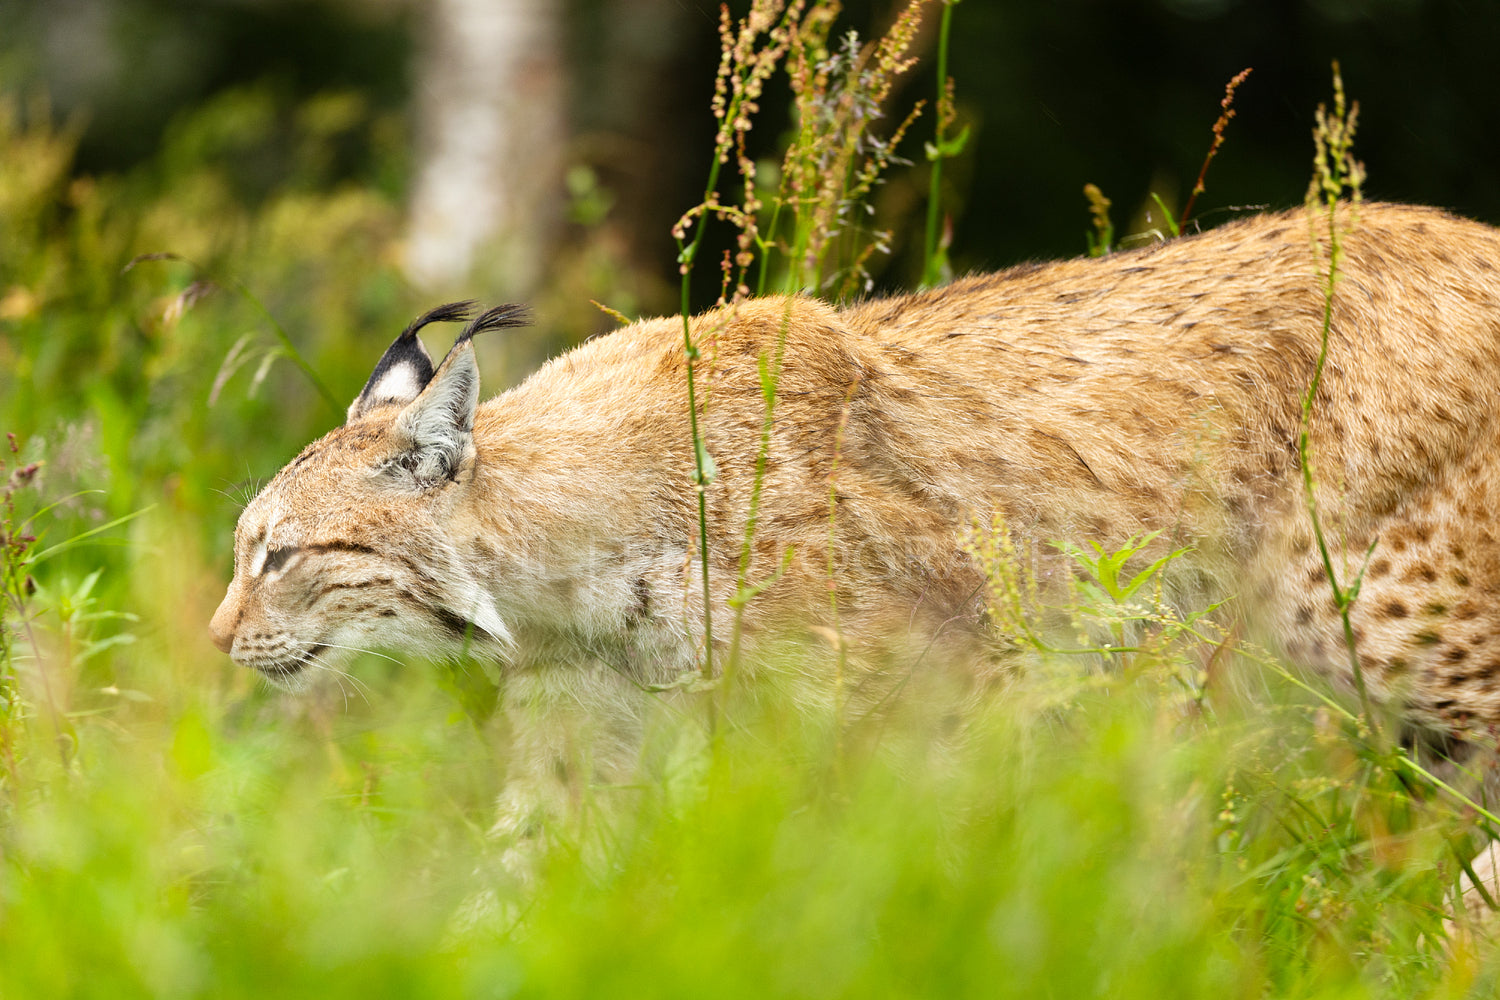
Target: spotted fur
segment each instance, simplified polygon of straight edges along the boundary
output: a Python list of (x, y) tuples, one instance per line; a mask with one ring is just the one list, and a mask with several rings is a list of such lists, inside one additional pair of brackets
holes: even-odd
[[(955, 649), (984, 641), (979, 575), (961, 542), (966, 527), (999, 511), (1023, 541), (1090, 538), (1112, 546), (1146, 530), (1196, 548), (1174, 585), (1213, 596), (1234, 596), (1265, 635), (1298, 660), (1338, 672), (1346, 662), (1341, 630), (1301, 501), (1299, 406), (1318, 352), (1323, 306), (1309, 220), (1300, 211), (1249, 218), (1206, 233), (1100, 259), (1028, 265), (921, 293), (837, 308), (809, 298), (767, 298), (709, 312), (692, 322), (702, 352), (703, 435), (717, 475), (707, 491), (712, 611), (725, 626), (753, 498), (764, 410), (760, 366), (779, 362), (780, 376), (748, 579), (773, 582), (744, 611), (751, 646), (772, 635), (821, 643), (833, 626), (829, 572), (838, 602), (837, 630), (854, 649), (919, 658), (935, 637)], [(697, 513), (681, 320), (643, 320), (556, 358), (518, 387), (480, 404), (470, 335), (517, 318), (505, 309), (476, 321), (434, 371), (412, 330), (394, 345), (342, 426), (308, 447), (245, 510), (237, 530), (235, 579), (211, 626), (216, 642), (236, 660), (286, 684), (352, 645), (445, 654), (465, 649), (524, 671), (545, 662), (653, 683), (672, 679), (697, 660), (704, 606), (695, 560)], [(1320, 503), (1346, 575), (1375, 547), (1353, 622), (1374, 689), (1420, 723), (1462, 734), (1500, 721), (1500, 232), (1424, 208), (1365, 204), (1348, 238), (1312, 434)], [(1060, 568), (1038, 555), (1043, 582)]]

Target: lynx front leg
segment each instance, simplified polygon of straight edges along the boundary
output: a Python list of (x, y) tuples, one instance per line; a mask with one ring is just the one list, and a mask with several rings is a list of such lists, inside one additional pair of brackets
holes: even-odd
[(530, 667), (505, 677), (501, 703), (511, 738), (506, 787), (499, 799), (492, 835), (506, 844), (505, 868), (524, 885), (531, 883), (537, 862), (553, 836), (586, 837), (594, 822), (609, 823), (637, 777), (647, 719), (656, 697), (625, 676), (596, 660), (589, 663), (559, 663)]

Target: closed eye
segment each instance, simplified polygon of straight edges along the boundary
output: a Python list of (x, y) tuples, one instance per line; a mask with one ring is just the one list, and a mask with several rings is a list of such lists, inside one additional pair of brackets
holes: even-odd
[(261, 569), (262, 574), (278, 571), (282, 568), (290, 557), (298, 551), (296, 547), (267, 547), (265, 557)]

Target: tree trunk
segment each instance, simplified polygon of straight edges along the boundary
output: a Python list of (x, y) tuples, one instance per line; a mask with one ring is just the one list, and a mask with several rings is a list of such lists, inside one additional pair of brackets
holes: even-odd
[(559, 232), (563, 209), (561, 171), (565, 130), (563, 61), (558, 0), (430, 0), (416, 75), (418, 127), (417, 167), (406, 259), (407, 275), (420, 287), (435, 288), (477, 278), (492, 294), (520, 295), (536, 286)]

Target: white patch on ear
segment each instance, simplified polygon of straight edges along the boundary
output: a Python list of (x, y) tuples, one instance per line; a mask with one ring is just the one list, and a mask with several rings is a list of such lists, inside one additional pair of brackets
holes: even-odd
[(423, 389), (416, 366), (408, 361), (394, 366), (385, 373), (377, 384), (364, 394), (364, 398), (373, 401), (393, 400), (406, 401), (414, 399)]

